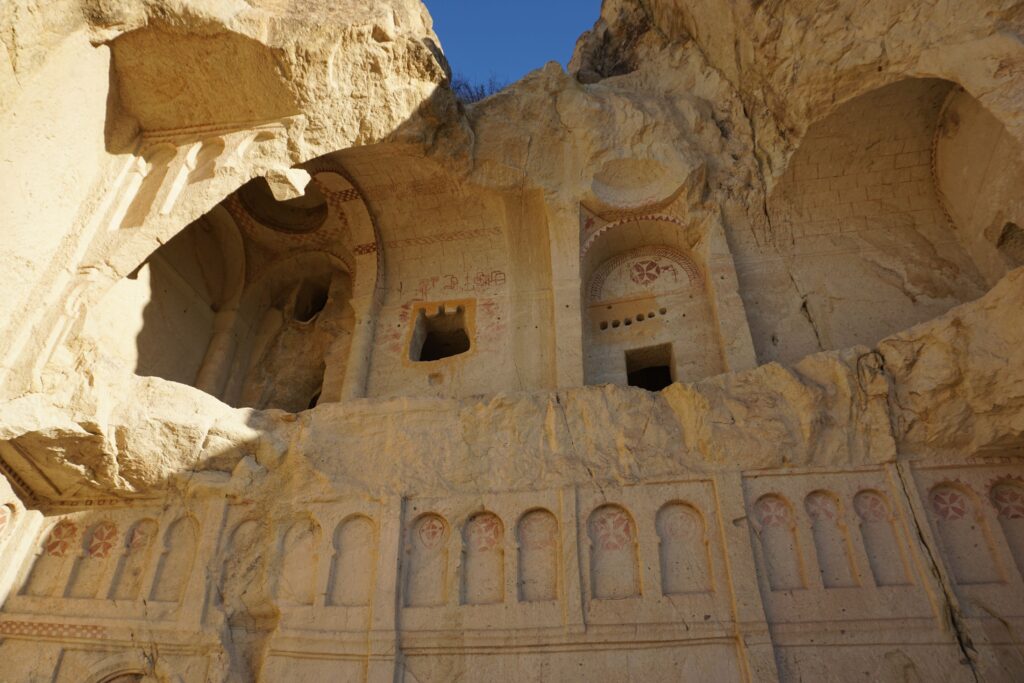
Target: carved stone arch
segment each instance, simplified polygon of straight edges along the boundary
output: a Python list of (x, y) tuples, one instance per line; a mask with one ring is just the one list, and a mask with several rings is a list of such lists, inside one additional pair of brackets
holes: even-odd
[(637, 536), (636, 526), (631, 514), (622, 506), (615, 504), (605, 504), (595, 509), (588, 518), (587, 528), (590, 545), (590, 578), (592, 597), (598, 599), (618, 599), (639, 596), (641, 591), (639, 564), (639, 540)]
[(91, 672), (83, 678), (83, 683), (156, 683), (159, 679), (154, 670), (153, 663), (140, 651), (122, 651), (105, 658), (93, 667)]
[(97, 281), (78, 305), (84, 313), (82, 317), (83, 336), (102, 348), (112, 364), (141, 376), (155, 376), (197, 387), (217, 397), (221, 396), (225, 371), (233, 351), (232, 330), (245, 277), (246, 259), (240, 231), (230, 215), (218, 205), (159, 246), (154, 240), (154, 250), (143, 259), (126, 262), (123, 268), (136, 267), (105, 288)]
[(968, 485), (957, 481), (943, 481), (932, 487), (928, 495), (928, 501), (933, 520), (936, 526), (944, 557), (956, 583), (966, 585), (998, 582), (1002, 580), (1002, 573), (996, 559), (988, 526), (980, 508), (977, 495)]

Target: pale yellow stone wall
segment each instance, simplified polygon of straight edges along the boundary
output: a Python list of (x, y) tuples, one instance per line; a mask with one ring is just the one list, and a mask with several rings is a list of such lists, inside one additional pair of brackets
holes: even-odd
[[(449, 67), (418, 1), (95, 4), (86, 0), (5, 8), (0, 57), (6, 200), (0, 261), (11, 274), (0, 335), (0, 681), (191, 681), (1018, 680), (1024, 675), (1024, 471), (1024, 271), (1018, 267), (1021, 154), (1021, 15), (1012, 3), (842, 3), (827, 12), (809, 4), (608, 0), (566, 70), (552, 63), (481, 103), (458, 103), (448, 86)], [(629, 372), (652, 362), (675, 380), (658, 392), (629, 386)]]

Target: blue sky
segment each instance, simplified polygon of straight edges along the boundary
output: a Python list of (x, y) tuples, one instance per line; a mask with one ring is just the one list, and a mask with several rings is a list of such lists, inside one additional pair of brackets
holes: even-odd
[(582, 32), (592, 27), (599, 15), (601, 0), (424, 0), (434, 20), (434, 27), (454, 72), (463, 74), (470, 81), (485, 82), (492, 76), (503, 82), (511, 82), (553, 60), (565, 65), (571, 56), (575, 41)]

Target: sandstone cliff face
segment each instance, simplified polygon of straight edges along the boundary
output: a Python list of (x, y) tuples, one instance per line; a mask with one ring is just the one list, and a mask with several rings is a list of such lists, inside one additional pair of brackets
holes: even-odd
[(1019, 460), (1024, 440), (1024, 237), (1021, 13), (1017, 3), (815, 3), (606, 0), (593, 29), (581, 37), (567, 72), (553, 62), (478, 104), (457, 103), (427, 10), (414, 2), (19, 2), (5, 9), (0, 91), (7, 224), (0, 258), (10, 274), (0, 368), (0, 679), (21, 681), (388, 680), (1016, 680), (1024, 671), (1018, 635), (1024, 619), (1024, 497)]

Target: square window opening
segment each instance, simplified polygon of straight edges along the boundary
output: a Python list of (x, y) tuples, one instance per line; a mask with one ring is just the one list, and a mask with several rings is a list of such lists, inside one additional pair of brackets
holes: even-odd
[(464, 306), (459, 306), (454, 309), (440, 307), (432, 314), (428, 315), (426, 310), (420, 308), (415, 321), (409, 353), (411, 361), (434, 361), (465, 353), (470, 349), (470, 342), (466, 329)]
[(669, 343), (629, 350), (625, 352), (628, 385), (654, 392), (660, 391), (673, 382), (672, 357), (672, 347)]

